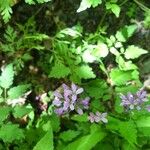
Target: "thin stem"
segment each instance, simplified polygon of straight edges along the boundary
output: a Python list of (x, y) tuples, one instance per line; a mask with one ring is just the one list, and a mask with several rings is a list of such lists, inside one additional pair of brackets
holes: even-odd
[(101, 21), (100, 19), (99, 27), (101, 27), (107, 14), (107, 11), (105, 11), (104, 16), (103, 14)]
[(136, 0), (134, 0), (135, 3), (140, 6), (140, 8), (144, 11), (150, 11), (150, 9), (138, 1)]
[(126, 0), (122, 2), (119, 6), (123, 6), (128, 0)]

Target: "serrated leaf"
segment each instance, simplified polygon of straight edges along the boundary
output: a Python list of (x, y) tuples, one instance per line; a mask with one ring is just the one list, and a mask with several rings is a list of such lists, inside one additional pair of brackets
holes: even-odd
[(3, 125), (0, 129), (0, 139), (1, 139), (5, 142), (11, 143), (12, 142), (16, 140), (20, 140), (24, 138), (23, 130), (18, 127), (20, 125), (10, 124), (7, 124)]
[(85, 91), (90, 95), (88, 96), (95, 97), (97, 99), (102, 98), (105, 92), (106, 93), (108, 89), (108, 88), (107, 84), (102, 80), (98, 79), (94, 79), (96, 80), (93, 80), (87, 83), (86, 87), (85, 85)]
[(129, 25), (131, 26), (126, 26), (120, 30), (118, 31), (117, 32), (115, 36), (116, 37), (118, 41), (123, 42), (125, 42), (132, 36), (135, 31), (136, 31), (137, 27), (136, 25)]
[(26, 115), (30, 113), (32, 110), (31, 108), (27, 108), (24, 106), (16, 106), (13, 111), (13, 114), (15, 118), (21, 118)]
[(119, 131), (123, 138), (127, 140), (130, 144), (134, 146), (134, 144), (137, 144), (137, 131), (136, 127), (134, 123), (130, 121), (131, 122), (123, 122), (119, 124)]
[(138, 79), (139, 78), (139, 74), (136, 70), (132, 71), (124, 71), (120, 70), (117, 68), (113, 69), (112, 69), (110, 73), (110, 76), (113, 84), (116, 85), (120, 86), (121, 85), (125, 85), (128, 81)]
[(75, 72), (78, 77), (82, 79), (86, 79), (95, 78), (96, 77), (93, 71), (92, 72), (92, 68), (87, 65), (83, 65), (78, 67), (75, 69)]
[(43, 150), (44, 147), (44, 150), (53, 150), (54, 149), (53, 144), (53, 138), (52, 127), (40, 140), (36, 145), (37, 146), (34, 146), (33, 150)]
[(71, 141), (79, 135), (81, 133), (79, 131), (71, 130), (66, 130), (68, 131), (61, 132), (61, 135), (60, 133), (59, 138), (63, 140), (64, 142), (68, 142)]
[(92, 6), (92, 7), (96, 7), (103, 2), (101, 1), (103, 0), (89, 0)]
[(0, 110), (0, 124), (7, 118), (11, 110), (11, 107), (1, 107)]
[(79, 7), (77, 11), (78, 13), (87, 9), (88, 8), (92, 7), (90, 6), (96, 7), (103, 2), (101, 1), (103, 0), (82, 0)]
[(90, 134), (89, 134), (85, 136), (83, 136), (75, 141), (67, 145), (63, 150), (90, 150), (99, 142), (103, 139), (106, 135), (101, 129), (97, 127), (98, 128), (93, 128)]
[(0, 77), (0, 86), (4, 88), (4, 89), (8, 89), (13, 83), (14, 75), (13, 66), (14, 65), (10, 64), (6, 66), (2, 72), (2, 73)]
[(8, 95), (9, 99), (16, 99), (20, 97), (24, 94), (26, 94), (24, 93), (28, 90), (26, 89), (29, 89), (30, 85), (28, 84), (24, 85), (21, 85), (14, 87), (10, 89), (9, 88)]
[(4, 22), (7, 23), (11, 17), (12, 11), (12, 9), (9, 3), (10, 2), (5, 1), (7, 2), (3, 3), (4, 4), (0, 7), (2, 7), (1, 10), (2, 8), (1, 13), (3, 17)]
[(126, 59), (133, 59), (137, 58), (142, 55), (148, 53), (147, 51), (143, 49), (133, 45), (130, 46), (129, 45), (124, 54)]
[(59, 63), (55, 63), (55, 65), (53, 66), (51, 71), (49, 77), (60, 78), (67, 77), (65, 76), (69, 75), (70, 71), (70, 69), (63, 64)]

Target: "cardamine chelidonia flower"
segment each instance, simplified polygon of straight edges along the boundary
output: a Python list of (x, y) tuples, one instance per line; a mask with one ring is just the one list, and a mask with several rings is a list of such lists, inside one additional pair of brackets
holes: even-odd
[(107, 113), (101, 113), (97, 111), (95, 114), (92, 112), (91, 111), (88, 117), (89, 121), (92, 123), (96, 122), (96, 123), (100, 122), (107, 123), (108, 121), (106, 117), (107, 117)]
[(142, 106), (143, 108), (144, 103), (148, 101), (147, 96), (147, 95), (146, 91), (142, 90), (140, 90), (135, 93), (137, 94), (133, 94), (129, 92), (129, 93), (126, 94), (128, 95), (123, 95), (122, 93), (120, 97), (122, 101), (120, 105), (122, 106), (127, 110), (132, 110), (134, 109), (141, 110)]
[(82, 94), (84, 90), (73, 83), (72, 82), (71, 87), (67, 86), (66, 84), (62, 84), (60, 88), (58, 88), (62, 90), (55, 90), (54, 93), (54, 99), (52, 103), (54, 106), (54, 112), (59, 115), (63, 115), (70, 112), (70, 111), (74, 111), (74, 110), (79, 114), (83, 114), (83, 109), (87, 109), (89, 108), (89, 104), (90, 98), (88, 97), (84, 98), (86, 99), (81, 99), (80, 96), (81, 92)]

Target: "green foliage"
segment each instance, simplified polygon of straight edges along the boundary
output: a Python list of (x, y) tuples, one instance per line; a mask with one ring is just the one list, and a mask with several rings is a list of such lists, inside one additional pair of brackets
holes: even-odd
[(71, 141), (79, 135), (81, 133), (79, 131), (69, 130), (62, 132), (59, 137), (61, 139), (65, 142), (67, 142)]
[(9, 0), (2, 1), (4, 0), (0, 1), (0, 8), (1, 14), (5, 23), (7, 23), (11, 17), (12, 11), (11, 5), (11, 1)]
[[(119, 126), (119, 131), (122, 137), (128, 141), (131, 145), (137, 144), (137, 132), (135, 124), (132, 122), (122, 122)], [(129, 133), (130, 130), (130, 135)]]
[(133, 45), (129, 46), (128, 47), (126, 50), (124, 54), (126, 59), (133, 59), (137, 58), (142, 55), (148, 53), (147, 51), (141, 48), (137, 47)]
[[(128, 1), (111, 0), (107, 1), (101, 0), (81, 0), (79, 3), (75, 1), (55, 1), (48, 3), (52, 0), (26, 0), (22, 1), (16, 0), (0, 0), (0, 12), (1, 16), (0, 27), (1, 34), (0, 45), (0, 113), (0, 149), (29, 150), (27, 149), (40, 150), (96, 150), (100, 149), (105, 150), (112, 150), (117, 149), (130, 150), (144, 149), (150, 146), (150, 121), (149, 112), (150, 104), (149, 99), (149, 32), (150, 20), (149, 13), (148, 2), (140, 0)], [(128, 111), (122, 105), (121, 93), (125, 95), (130, 93), (134, 94), (141, 89), (147, 90), (147, 102), (146, 99), (140, 110), (132, 110)], [(78, 94), (79, 90), (75, 91), (71, 85), (72, 95), (66, 96), (70, 92), (67, 87), (63, 87), (66, 93), (61, 94), (65, 97), (63, 100), (60, 95), (56, 98), (55, 90), (62, 91), (60, 87), (63, 83), (69, 86), (73, 82), (84, 89), (82, 94)], [(65, 104), (69, 105), (70, 109), (65, 114), (59, 115), (55, 114), (57, 102), (65, 109)], [(107, 113), (108, 123), (104, 123), (104, 119), (102, 116), (99, 123), (98, 111), (102, 113)], [(87, 107), (82, 104), (86, 98), (90, 99)], [(83, 114), (77, 114), (79, 108), (83, 109)], [(97, 114), (93, 118), (95, 122), (92, 124), (92, 113)], [(77, 100), (72, 103), (72, 99), (77, 95)], [(65, 99), (65, 103), (61, 103)], [(11, 14), (13, 16), (11, 21)]]
[(2, 72), (0, 78), (0, 86), (5, 89), (7, 89), (12, 85), (14, 77), (13, 65), (11, 64), (10, 64), (6, 66)]
[(53, 136), (52, 129), (51, 127), (49, 131), (47, 131), (47, 132), (40, 140), (34, 147), (33, 150), (42, 150), (44, 145), (44, 149), (47, 150), (53, 150)]
[(30, 85), (21, 85), (14, 87), (8, 90), (8, 95), (9, 99), (14, 99), (18, 98), (24, 94), (27, 90), (28, 88), (29, 90)]
[(75, 68), (75, 72), (77, 76), (81, 79), (83, 78), (84, 79), (95, 78), (95, 74), (93, 73), (92, 68), (87, 65), (81, 65), (83, 66), (78, 66), (80, 67)]
[(33, 109), (21, 106), (16, 106), (13, 111), (13, 114), (15, 118), (21, 118), (30, 113), (32, 110)]
[(25, 0), (26, 3), (31, 4), (36, 4), (36, 2), (39, 3), (43, 3), (51, 1), (52, 0)]
[[(15, 140), (20, 140), (24, 138), (23, 130), (18, 127), (20, 126), (13, 124), (4, 124), (6, 125), (2, 125), (0, 132), (0, 138), (5, 142), (11, 143), (12, 142)], [(14, 135), (15, 133), (15, 137)]]
[(106, 93), (107, 95), (107, 93), (109, 90), (107, 84), (106, 85), (105, 81), (99, 79), (95, 79), (95, 80), (88, 82), (86, 86), (85, 85), (85, 89), (91, 97), (93, 97), (97, 99), (99, 98), (103, 98)]
[(101, 130), (99, 126), (93, 126), (95, 125), (91, 126), (91, 133), (82, 137), (75, 141), (71, 143), (67, 146), (65, 146), (67, 147), (63, 149), (66, 150), (70, 150), (68, 149), (76, 150), (80, 150), (84, 149), (89, 150), (91, 149), (99, 142), (104, 138), (106, 134)]
[(103, 2), (101, 1), (103, 0), (82, 0), (78, 9), (77, 12), (80, 12), (86, 10), (86, 9), (92, 7), (90, 6), (95, 7), (96, 7)]
[(65, 77), (70, 74), (70, 69), (60, 62), (57, 63), (53, 66), (49, 76), (52, 77), (57, 78), (61, 78)]
[(134, 70), (135, 71), (124, 71), (120, 70), (117, 68), (115, 69), (113, 69), (110, 74), (111, 79), (113, 84), (116, 85), (120, 86), (121, 85), (125, 85), (128, 81), (137, 80), (139, 78), (138, 73), (139, 75), (138, 71)]
[(5, 119), (7, 119), (8, 115), (9, 116), (11, 109), (10, 107), (4, 106), (6, 107), (1, 107), (0, 110), (1, 115), (0, 116), (0, 126), (2, 124)]
[(118, 5), (114, 3), (107, 2), (106, 5), (106, 9), (110, 10), (109, 9), (117, 16), (115, 17), (119, 17), (120, 12), (120, 8), (119, 5)]

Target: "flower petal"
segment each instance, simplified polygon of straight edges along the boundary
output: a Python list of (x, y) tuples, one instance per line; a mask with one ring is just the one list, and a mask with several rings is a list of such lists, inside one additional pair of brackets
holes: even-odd
[(62, 115), (63, 113), (63, 109), (62, 108), (58, 108), (53, 111), (58, 115)]
[(73, 110), (75, 109), (73, 104), (70, 104), (70, 109)]
[(72, 97), (72, 102), (74, 103), (77, 99), (77, 95), (73, 94)]
[(54, 101), (53, 99), (53, 104), (54, 106), (58, 106), (59, 107), (60, 106), (62, 102), (61, 103), (60, 99), (57, 98), (59, 97), (55, 97)]
[(75, 91), (76, 93), (77, 88), (77, 84), (76, 86), (73, 82), (71, 85), (71, 88), (74, 93)]
[(59, 93), (60, 92), (56, 90), (55, 92), (54, 90), (54, 96), (59, 98), (63, 98), (63, 96)]
[(81, 108), (77, 108), (77, 113), (81, 115), (83, 114), (83, 110)]
[(76, 90), (76, 93), (77, 95), (82, 93), (84, 91), (83, 88), (80, 88)]

